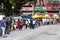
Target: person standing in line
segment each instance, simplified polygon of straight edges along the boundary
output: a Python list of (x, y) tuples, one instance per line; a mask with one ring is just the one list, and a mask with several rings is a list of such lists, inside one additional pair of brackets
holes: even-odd
[(0, 36), (2, 36), (1, 24), (1, 19), (0, 22)]
[(21, 25), (20, 19), (18, 19), (18, 23), (17, 21), (18, 25), (17, 26), (20, 31), (21, 26), (20, 23)]
[(2, 37), (5, 38), (7, 37), (5, 33), (6, 25), (6, 17), (3, 17), (2, 21), (1, 19), (1, 27), (2, 33)]
[(36, 23), (36, 19), (33, 19), (33, 28), (35, 28)]
[(34, 29), (33, 21), (34, 20), (30, 19), (30, 29)]
[(28, 26), (29, 25), (29, 21), (27, 19), (26, 22), (26, 30)]
[(10, 31), (11, 33), (11, 29), (12, 17), (9, 18), (10, 24)]
[(40, 19), (37, 19), (37, 23), (39, 27), (40, 25)]
[(32, 19), (30, 19), (30, 29), (32, 29)]
[(10, 30), (10, 22), (8, 17), (6, 17), (7, 21), (6, 19), (6, 34), (9, 34), (10, 32), (9, 28)]
[(11, 31), (15, 30), (14, 29), (14, 19), (12, 19), (11, 26)]

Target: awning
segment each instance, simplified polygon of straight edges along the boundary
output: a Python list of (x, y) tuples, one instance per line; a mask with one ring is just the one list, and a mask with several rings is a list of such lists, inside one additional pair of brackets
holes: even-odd
[(33, 11), (33, 8), (31, 7), (22, 7), (22, 9), (20, 10), (25, 11)]
[(22, 16), (22, 18), (32, 18), (32, 14), (30, 14), (28, 15)]
[(55, 14), (51, 17), (55, 18), (59, 18), (60, 17), (56, 14)]
[(46, 7), (46, 11), (52, 11), (53, 10), (52, 7)]

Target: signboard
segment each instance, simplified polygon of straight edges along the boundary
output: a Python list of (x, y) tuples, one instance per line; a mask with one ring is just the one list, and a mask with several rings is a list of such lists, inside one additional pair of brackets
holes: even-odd
[(53, 10), (52, 7), (46, 7), (46, 11), (52, 11)]
[(46, 7), (35, 7), (34, 10), (37, 11), (46, 11)]
[(53, 8), (53, 10), (58, 11), (60, 11), (60, 8)]
[(22, 7), (22, 9), (20, 10), (25, 11), (33, 11), (33, 8), (31, 7)]

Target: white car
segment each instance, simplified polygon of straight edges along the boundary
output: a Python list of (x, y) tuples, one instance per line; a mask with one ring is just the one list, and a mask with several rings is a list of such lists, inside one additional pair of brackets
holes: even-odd
[(22, 17), (18, 16), (20, 17), (14, 17), (12, 18), (16, 21), (18, 21), (18, 19), (22, 19)]

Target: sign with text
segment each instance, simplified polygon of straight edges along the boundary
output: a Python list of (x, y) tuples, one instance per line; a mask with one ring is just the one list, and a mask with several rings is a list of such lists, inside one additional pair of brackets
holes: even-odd
[(22, 9), (20, 10), (25, 11), (33, 11), (33, 8), (31, 7), (22, 7)]

